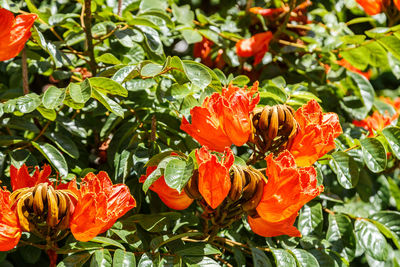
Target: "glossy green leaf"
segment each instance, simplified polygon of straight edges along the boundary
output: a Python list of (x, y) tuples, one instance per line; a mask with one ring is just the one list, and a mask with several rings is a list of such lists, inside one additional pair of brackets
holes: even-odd
[(84, 103), (90, 99), (92, 92), (92, 87), (90, 83), (89, 79), (85, 79), (80, 85), (74, 83), (70, 83), (68, 87), (69, 93), (73, 101), (77, 103)]
[(321, 233), (323, 222), (322, 208), (320, 203), (309, 203), (302, 207), (298, 220), (298, 227), (301, 233), (306, 236), (312, 233)]
[(294, 257), (299, 267), (318, 267), (320, 266), (316, 258), (311, 254), (305, 250), (301, 249), (292, 249), (290, 251)]
[(336, 215), (329, 214), (329, 225), (326, 237), (327, 240), (332, 243), (332, 250), (337, 252), (348, 261), (352, 261), (355, 256), (356, 248), (356, 241), (355, 234), (353, 230), (353, 226), (351, 221), (348, 216), (341, 214), (334, 214)]
[(354, 81), (356, 84), (358, 88), (363, 102), (366, 110), (367, 112), (370, 111), (373, 105), (375, 96), (375, 92), (374, 89), (368, 80), (363, 76), (357, 73), (351, 71), (347, 71), (347, 75), (351, 77)]
[(113, 100), (109, 98), (101, 92), (94, 89), (92, 92), (92, 96), (105, 106), (107, 109), (117, 115), (117, 116), (124, 117), (124, 111), (122, 107)]
[(45, 92), (42, 99), (44, 107), (48, 109), (54, 109), (59, 106), (61, 105), (64, 100), (65, 96), (65, 91), (54, 86), (50, 86)]
[(360, 140), (360, 141), (362, 149), (363, 157), (365, 163), (369, 169), (373, 172), (377, 173), (383, 171), (386, 167), (387, 162), (386, 153), (385, 147), (383, 145), (378, 139), (374, 138), (368, 138)]
[(210, 74), (206, 68), (201, 64), (193, 61), (189, 61), (185, 60), (181, 62), (183, 62), (183, 66), (185, 73), (190, 81), (197, 86), (202, 89), (206, 88), (211, 82), (212, 78)]
[(41, 101), (39, 97), (36, 93), (31, 93), (26, 95), (25, 95), (16, 99), (16, 108), (22, 113), (29, 113), (34, 111), (41, 103)]
[(251, 249), (253, 262), (254, 267), (270, 267), (274, 266), (271, 264), (271, 262), (264, 252), (257, 248), (252, 247)]
[(107, 64), (118, 65), (116, 64), (121, 64), (120, 60), (113, 55), (114, 54), (108, 53), (106, 53), (96, 58), (97, 63), (98, 62), (102, 62)]
[(126, 251), (121, 249), (117, 249), (114, 253), (113, 262), (113, 267), (135, 267), (136, 265), (136, 260), (135, 255), (131, 252)]
[(379, 261), (386, 261), (388, 254), (388, 246), (387, 242), (385, 238), (374, 224), (363, 219), (359, 219), (355, 221), (355, 231), (357, 239), (358, 244), (365, 250), (368, 255), (375, 259)]
[(347, 189), (353, 188), (357, 185), (359, 178), (359, 169), (357, 164), (355, 160), (345, 152), (340, 151), (332, 153), (332, 158), (329, 164), (336, 175), (340, 185)]
[(64, 135), (58, 132), (47, 132), (49, 133), (45, 133), (45, 136), (55, 143), (60, 150), (61, 150), (73, 158), (79, 158), (79, 151), (76, 145), (72, 140), (71, 138)]
[(66, 161), (63, 155), (55, 147), (50, 144), (46, 143), (42, 143), (32, 142), (32, 144), (51, 164), (58, 172), (61, 178), (62, 177), (66, 177), (68, 174), (68, 166)]
[(99, 249), (95, 251), (93, 255), (90, 263), (90, 267), (111, 267), (112, 265), (112, 258), (110, 252), (106, 249)]
[(164, 171), (164, 178), (167, 185), (172, 188), (178, 190), (176, 191), (181, 192), (189, 180), (192, 176), (193, 171), (194, 167), (191, 158), (186, 161), (180, 158), (176, 157), (176, 158), (170, 160), (167, 164)]
[(283, 249), (271, 249), (273, 256), (274, 254), (275, 262), (277, 267), (283, 266), (292, 267), (297, 267), (296, 262), (293, 256), (287, 251)]
[(392, 126), (388, 126), (381, 131), (388, 142), (395, 156), (399, 159), (400, 159), (400, 128), (398, 127)]
[(105, 94), (119, 95), (120, 96), (127, 97), (128, 95), (128, 91), (122, 86), (118, 83), (111, 79), (102, 77), (91, 77), (93, 78), (89, 78), (90, 82), (91, 85), (97, 90)]

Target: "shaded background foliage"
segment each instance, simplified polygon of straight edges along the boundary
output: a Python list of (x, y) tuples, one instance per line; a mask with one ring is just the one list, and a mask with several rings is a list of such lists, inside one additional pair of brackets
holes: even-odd
[[(114, 182), (126, 183), (137, 201), (137, 207), (118, 222), (105, 234), (86, 243), (78, 242), (70, 237), (60, 243), (59, 266), (101, 265), (106, 266), (156, 266), (216, 266), (224, 264), (258, 266), (399, 266), (400, 190), (399, 186), (400, 132), (396, 121), (369, 139), (367, 131), (352, 124), (353, 120), (361, 120), (376, 111), (393, 115), (398, 111), (379, 96), (397, 97), (400, 77), (400, 28), (383, 14), (368, 18), (355, 1), (313, 1), (306, 16), (310, 22), (306, 31), (291, 30), (287, 27), (280, 29), (284, 32), (272, 42), (260, 65), (252, 66), (252, 59), (238, 58), (234, 44), (239, 40), (267, 30), (265, 18), (246, 12), (247, 1), (165, 1), (161, 0), (123, 1), (120, 10), (115, 0), (91, 0), (92, 15), (91, 26), (94, 48), (89, 50), (80, 18), (83, 1), (15, 1), (1, 0), (1, 6), (17, 13), (21, 11), (37, 13), (39, 17), (26, 48), (28, 62), (30, 94), (22, 95), (21, 57), (0, 63), (0, 168), (3, 185), (9, 186), (9, 166), (50, 164), (65, 181), (92, 171), (106, 170)], [(182, 116), (188, 117), (191, 108), (201, 104), (205, 97), (231, 83), (239, 87), (256, 80), (260, 80), (261, 105), (287, 104), (296, 109), (311, 99), (316, 99), (325, 110), (338, 113), (344, 133), (337, 140), (337, 149), (316, 162), (319, 182), (324, 184), (325, 191), (301, 210), (296, 224), (304, 237), (298, 238), (263, 238), (252, 233), (246, 221), (239, 221), (227, 229), (221, 229), (219, 236), (231, 241), (203, 243), (184, 241), (197, 234), (188, 230), (200, 229), (199, 209), (194, 205), (183, 211), (177, 212), (169, 210), (153, 192), (144, 193), (138, 179), (145, 171), (145, 163), (162, 151), (175, 150), (188, 154), (199, 145), (179, 128)], [(0, 253), (0, 266), (36, 266), (48, 264), (47, 256), (36, 246), (22, 245), (12, 251)], [(210, 68), (194, 60), (193, 49), (204, 37), (212, 41)], [(370, 80), (339, 65), (339, 54), (353, 66), (371, 74)], [(234, 153), (245, 161), (251, 153), (247, 147), (239, 147)], [(280, 6), (280, 1), (253, 1), (252, 6)], [(220, 48), (225, 65), (212, 71)], [(25, 240), (35, 243), (34, 237), (24, 236)]]

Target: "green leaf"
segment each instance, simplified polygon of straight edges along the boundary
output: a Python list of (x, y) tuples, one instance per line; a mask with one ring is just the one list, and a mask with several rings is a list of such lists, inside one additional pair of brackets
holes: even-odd
[(391, 68), (392, 72), (397, 79), (400, 79), (400, 59), (398, 59), (395, 57), (389, 52), (388, 54), (387, 52), (387, 56), (390, 68)]
[(369, 64), (376, 67), (385, 68), (388, 64), (388, 54), (386, 50), (377, 42), (372, 42), (364, 46), (368, 51), (367, 52), (369, 56)]
[(59, 132), (51, 131), (53, 132), (49, 132), (45, 133), (45, 136), (54, 142), (57, 146), (57, 147), (70, 156), (75, 159), (79, 158), (79, 151), (76, 145), (71, 139), (71, 138), (64, 135)]
[(169, 161), (175, 158), (176, 157), (170, 156), (163, 158), (158, 164), (157, 169), (152, 172), (147, 178), (143, 184), (143, 191), (146, 193), (151, 185), (159, 178), (163, 175), (164, 175), (164, 171)]
[(387, 36), (376, 40), (381, 44), (394, 56), (398, 59), (400, 59), (400, 39), (399, 39), (394, 36)]
[(77, 103), (83, 103), (87, 102), (90, 98), (92, 94), (92, 87), (90, 83), (89, 79), (85, 79), (80, 85), (74, 83), (70, 83), (68, 87), (69, 93), (73, 101)]
[(257, 248), (253, 247), (251, 248), (253, 263), (254, 267), (272, 267), (272, 265), (269, 259), (264, 252)]
[[(151, 258), (150, 254), (146, 253), (144, 253), (141, 257), (138, 263), (138, 266), (143, 267), (152, 267), (154, 266), (153, 261)], [(145, 2), (147, 1), (142, 1)]]
[(116, 64), (121, 64), (121, 61), (112, 54), (110, 53), (106, 53), (96, 58), (97, 63), (98, 62), (102, 62), (107, 64), (118, 65)]
[(162, 65), (151, 63), (147, 64), (141, 69), (141, 76), (149, 77), (153, 77), (159, 74), (163, 69), (163, 65)]
[(109, 251), (105, 249), (100, 249), (96, 250), (92, 257), (92, 259), (90, 263), (90, 267), (111, 267), (112, 265), (112, 259), (111, 255)]
[(185, 73), (190, 81), (195, 85), (202, 89), (206, 88), (211, 82), (212, 80), (211, 74), (208, 71), (202, 64), (192, 61), (187, 60), (183, 60), (183, 66)]
[(26, 95), (25, 95), (16, 99), (16, 106), (18, 110), (22, 113), (29, 113), (34, 111), (41, 103), (40, 97), (35, 93), (31, 93)]
[(385, 238), (374, 224), (363, 219), (359, 219), (355, 221), (355, 231), (357, 239), (358, 244), (365, 250), (368, 255), (375, 259), (379, 261), (386, 261), (388, 254), (388, 247), (387, 242)]
[(327, 240), (332, 243), (332, 250), (337, 252), (348, 261), (352, 261), (355, 256), (356, 246), (356, 240), (355, 235), (353, 231), (353, 226), (351, 221), (346, 215), (338, 214), (333, 215), (329, 213), (329, 225), (326, 237)]
[(97, 90), (105, 94), (119, 95), (120, 96), (127, 97), (128, 95), (128, 91), (122, 86), (118, 83), (111, 79), (103, 77), (91, 77), (93, 78), (89, 78), (90, 82), (91, 85)]
[(348, 70), (346, 73), (349, 76), (353, 79), (357, 86), (360, 91), (361, 98), (364, 104), (366, 110), (368, 113), (371, 109), (373, 105), (375, 96), (375, 92), (374, 89), (368, 80), (363, 76), (357, 73)]
[(194, 169), (193, 163), (191, 157), (186, 161), (180, 158), (176, 157), (168, 162), (165, 168), (164, 172), (164, 176), (166, 184), (170, 187), (177, 190), (180, 194), (191, 177)]
[(194, 12), (192, 11), (191, 10), (190, 6), (188, 5), (181, 6), (179, 7), (174, 4), (171, 5), (172, 9), (172, 12), (177, 21), (178, 22), (185, 25), (194, 26), (193, 19), (194, 21)]
[(193, 29), (183, 29), (179, 31), (181, 32), (183, 37), (188, 44), (192, 44), (196, 43), (201, 42), (203, 37), (202, 36), (199, 32)]
[(320, 233), (322, 229), (323, 223), (322, 207), (320, 203), (307, 203), (301, 210), (298, 220), (298, 227), (301, 233), (306, 236), (312, 233)]
[(95, 88), (92, 92), (92, 96), (105, 106), (108, 110), (112, 112), (116, 115), (122, 117), (124, 117), (124, 111), (122, 107), (117, 103), (99, 91), (98, 92)]
[(184, 247), (175, 251), (176, 254), (182, 256), (194, 256), (213, 255), (217, 255), (222, 253), (219, 250), (215, 248), (211, 245), (207, 243), (186, 243)]
[(125, 247), (123, 245), (116, 241), (112, 239), (106, 237), (98, 236), (94, 238), (89, 241), (91, 242), (103, 244), (107, 246), (113, 246), (117, 247), (121, 249), (125, 249)]
[(377, 173), (382, 171), (385, 170), (387, 162), (386, 153), (385, 147), (383, 145), (378, 139), (374, 138), (368, 138), (360, 140), (364, 161), (367, 166), (372, 172)]
[(136, 260), (135, 255), (131, 252), (126, 251), (121, 249), (117, 249), (114, 253), (113, 262), (113, 267), (129, 267), (136, 266)]
[(136, 65), (130, 65), (120, 69), (113, 75), (112, 80), (116, 81), (117, 83), (121, 84), (125, 82), (134, 78), (139, 75), (138, 66)]
[(362, 70), (366, 68), (369, 62), (370, 54), (367, 48), (363, 46), (359, 46), (359, 47), (352, 49), (347, 50), (340, 52), (340, 55), (353, 66), (357, 68)]
[(56, 168), (59, 173), (61, 178), (66, 177), (68, 174), (68, 166), (64, 157), (55, 147), (50, 144), (46, 143), (40, 143), (32, 142), (32, 145), (52, 164), (54, 168)]
[(46, 109), (41, 105), (36, 108), (36, 109), (43, 117), (49, 120), (54, 121), (56, 119), (57, 115), (56, 111), (53, 109)]
[(86, 262), (88, 261), (92, 254), (88, 252), (83, 252), (81, 253), (77, 253), (70, 255), (66, 257), (60, 262), (58, 263), (57, 267), (72, 267), (81, 266)]
[(296, 262), (293, 256), (287, 251), (283, 249), (273, 249), (271, 248), (272, 253), (274, 256), (277, 267), (297, 267)]
[(316, 258), (311, 254), (305, 250), (301, 249), (294, 249), (290, 250), (296, 261), (299, 267), (318, 267), (320, 266)]
[(382, 132), (394, 154), (399, 160), (400, 158), (400, 128), (398, 127), (392, 126), (388, 126), (383, 129)]
[(371, 216), (372, 221), (375, 225), (386, 237), (391, 239), (398, 249), (400, 249), (399, 236), (394, 232), (400, 228), (399, 219), (399, 213), (397, 212), (387, 211), (383, 211), (375, 214)]
[(59, 106), (61, 105), (64, 100), (65, 96), (65, 91), (54, 86), (50, 86), (45, 92), (42, 99), (44, 107), (48, 109), (54, 109)]
[(394, 199), (396, 203), (397, 210), (400, 210), (400, 189), (396, 182), (391, 178), (387, 176), (389, 185), (391, 195)]
[(347, 189), (353, 188), (357, 185), (359, 178), (359, 169), (357, 164), (355, 160), (345, 152), (340, 151), (332, 153), (332, 158), (329, 164), (334, 172), (337, 176), (340, 185)]

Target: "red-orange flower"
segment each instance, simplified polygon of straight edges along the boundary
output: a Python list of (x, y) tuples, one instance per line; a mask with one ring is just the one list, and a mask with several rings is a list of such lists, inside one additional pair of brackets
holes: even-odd
[(288, 151), (284, 151), (274, 160), (272, 153), (266, 157), (267, 166), (266, 173), (268, 181), (264, 187), (263, 195), (256, 209), (260, 218), (250, 218), (249, 222), (254, 232), (263, 236), (273, 236), (285, 234), (292, 236), (300, 236), (300, 232), (292, 226), (298, 213), (302, 206), (320, 194), (323, 190), (323, 185), (317, 187), (316, 170), (312, 167), (297, 168), (293, 155)]
[(357, 3), (362, 6), (366, 14), (367, 13), (369, 15), (375, 15), (380, 13), (383, 12), (384, 7), (386, 6), (388, 1), (386, 0), (356, 0)]
[[(158, 195), (165, 205), (172, 209), (179, 210), (183, 210), (189, 207), (193, 203), (193, 199), (189, 198), (184, 190), (180, 193), (176, 190), (168, 186), (165, 181), (164, 176), (160, 176), (155, 182), (153, 182), (149, 189), (153, 191), (158, 194)], [(146, 171), (146, 175), (142, 175), (139, 180), (142, 184), (147, 178), (158, 166), (149, 166)]]
[(24, 164), (18, 169), (12, 165), (11, 164), (10, 170), (10, 174), (12, 190), (14, 191), (21, 188), (29, 187), (33, 187), (38, 184), (40, 183), (44, 183), (53, 184), (49, 181), (48, 177), (50, 176), (51, 172), (51, 167), (48, 165), (44, 165), (42, 170), (39, 169), (39, 167), (35, 167), (35, 171), (32, 177), (29, 173), (28, 171), (28, 167)]
[(243, 89), (230, 85), (222, 90), (222, 94), (215, 93), (205, 99), (202, 106), (194, 107), (191, 111), (192, 123), (190, 124), (184, 116), (180, 128), (189, 134), (201, 144), (206, 146), (213, 150), (221, 152), (226, 148), (233, 144), (240, 146), (246, 143), (252, 131), (252, 126), (250, 118), (250, 113), (255, 107), (259, 101), (259, 95), (253, 98), (258, 89), (258, 82), (255, 82), (252, 88), (248, 89), (246, 85)]
[(254, 56), (254, 61), (253, 65), (256, 65), (260, 63), (266, 52), (268, 52), (269, 48), (269, 44), (273, 36), (272, 32), (268, 31), (268, 32), (259, 33), (255, 35), (248, 39), (243, 39), (236, 43), (236, 51), (238, 56), (243, 57), (250, 57)]
[(400, 11), (400, 0), (393, 0), (394, 3), (397, 9)]
[(398, 114), (394, 114), (391, 118), (390, 116), (387, 112), (383, 115), (377, 111), (374, 111), (373, 115), (368, 117), (363, 120), (359, 121), (353, 120), (353, 124), (358, 127), (361, 127), (369, 131), (369, 136), (367, 137), (371, 137), (375, 136), (374, 130), (375, 131), (379, 131), (383, 130), (386, 126), (390, 125), (392, 121), (393, 121), (398, 118)]
[(281, 7), (282, 8), (270, 8), (266, 9), (259, 7), (251, 7), (249, 11), (254, 14), (259, 14), (263, 16), (272, 16), (276, 14), (279, 14), (285, 11), (285, 9)]
[(18, 55), (31, 35), (30, 29), (38, 15), (35, 14), (26, 14), (18, 15), (15, 19), (13, 13), (1, 7), (0, 8), (0, 61), (4, 61), (13, 58)]
[(230, 148), (226, 148), (220, 162), (215, 154), (211, 154), (207, 147), (203, 147), (197, 150), (196, 151), (196, 158), (199, 165), (199, 177), (198, 188), (200, 193), (203, 197), (206, 202), (214, 209), (219, 206), (229, 193), (231, 186), (231, 182), (230, 178), (229, 171), (234, 161), (234, 156)]
[(381, 96), (380, 99), (384, 102), (390, 105), (399, 113), (400, 111), (400, 97), (398, 97), (395, 99), (394, 100), (389, 97), (385, 97)]
[(107, 173), (101, 171), (96, 175), (92, 173), (87, 174), (82, 180), (80, 187), (80, 190), (78, 190), (75, 182), (70, 184), (69, 189), (75, 193), (78, 197), (78, 202), (74, 213), (70, 223), (70, 228), (72, 233), (77, 240), (86, 242), (109, 229), (116, 221), (119, 218), (131, 209), (135, 207), (136, 203), (127, 186), (123, 184), (117, 184), (113, 185)]
[(201, 58), (201, 62), (211, 68), (215, 66), (215, 67), (219, 68), (223, 68), (225, 64), (225, 62), (222, 57), (223, 51), (223, 49), (218, 49), (217, 55), (214, 61), (212, 60), (211, 56), (212, 46), (214, 46), (214, 43), (210, 40), (204, 37), (203, 37), (202, 41), (194, 44), (194, 48), (193, 51), (194, 57), (196, 57)]
[(317, 160), (335, 147), (334, 139), (342, 133), (342, 129), (339, 122), (339, 119), (336, 113), (323, 113), (321, 108), (316, 100), (310, 100), (308, 103), (297, 110), (294, 115), (299, 127), (299, 131), (295, 137), (292, 144), (289, 149), (295, 159), (297, 165), (301, 167), (310, 166)]
[(22, 233), (17, 216), (12, 210), (9, 195), (10, 197), (10, 192), (4, 189), (0, 188), (0, 251), (7, 251), (13, 249), (18, 243), (20, 239)]
[(348, 61), (343, 58), (343, 59), (336, 61), (337, 64), (351, 71), (359, 74), (363, 76), (367, 79), (369, 80), (371, 76), (372, 72), (372, 70), (365, 71), (361, 71), (361, 70), (351, 65)]

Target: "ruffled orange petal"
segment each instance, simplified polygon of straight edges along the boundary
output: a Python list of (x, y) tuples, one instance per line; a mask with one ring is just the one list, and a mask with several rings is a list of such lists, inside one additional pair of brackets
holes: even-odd
[(40, 170), (37, 166), (35, 172), (31, 177), (28, 171), (28, 167), (24, 164), (18, 169), (12, 165), (11, 164), (10, 171), (11, 184), (13, 191), (14, 191), (21, 188), (29, 187), (33, 187), (38, 184), (40, 183), (44, 183), (53, 184), (49, 181), (48, 177), (50, 176), (51, 172), (51, 167), (48, 165), (44, 165), (42, 170)]
[(11, 193), (7, 191), (0, 188), (0, 251), (7, 251), (13, 249), (18, 243), (20, 239), (22, 233), (17, 216), (11, 209), (10, 201), (9, 197)]
[(0, 37), (0, 61), (4, 61), (12, 58), (18, 55), (31, 35), (30, 30), (33, 24), (37, 17), (37, 14), (26, 14), (18, 15), (15, 19), (12, 13), (4, 8), (0, 8), (0, 24), (1, 28)]
[(214, 209), (221, 204), (228, 194), (231, 187), (231, 184), (229, 172), (230, 167), (233, 165), (234, 159), (233, 153), (230, 149), (226, 149), (223, 157), (220, 162), (216, 156), (216, 155), (211, 154), (206, 147), (202, 147), (202, 148), (196, 151), (196, 158), (199, 165), (199, 181), (198, 188), (200, 193), (208, 204)]
[(357, 3), (362, 6), (366, 14), (367, 13), (369, 15), (375, 15), (380, 13), (383, 11), (384, 1), (385, 0), (356, 0)]
[(299, 131), (295, 137), (291, 146), (289, 149), (292, 154), (295, 158), (297, 166), (303, 167), (312, 165), (317, 160), (335, 147), (334, 139), (340, 135), (342, 131), (337, 114), (333, 113), (322, 113), (322, 110), (318, 103), (314, 100), (310, 100), (306, 105), (304, 105), (295, 112), (294, 116), (299, 126)]
[(260, 63), (262, 59), (266, 52), (268, 52), (269, 46), (269, 42), (272, 40), (273, 36), (272, 32), (267, 31), (269, 32), (260, 33), (256, 34), (250, 38), (248, 39), (243, 39), (236, 43), (236, 52), (238, 56), (243, 57), (249, 57), (254, 56), (255, 58), (254, 65), (256, 65)]
[(296, 237), (301, 237), (301, 234), (296, 227), (293, 226), (297, 216), (297, 213), (294, 213), (293, 215), (285, 220), (277, 222), (271, 222), (264, 220), (260, 217), (258, 218), (254, 218), (248, 215), (248, 221), (251, 228), (253, 232), (261, 236), (268, 237), (272, 237), (276, 236), (285, 235)]
[(266, 174), (268, 178), (268, 183), (264, 186), (264, 190), (262, 198), (256, 209), (259, 215), (265, 220), (269, 222), (277, 222), (285, 220), (298, 212), (302, 206), (320, 194), (323, 190), (323, 186), (317, 186), (316, 172), (313, 167), (297, 168), (295, 164), (293, 156), (286, 150), (279, 155), (275, 160), (271, 154), (266, 157), (267, 165)]

